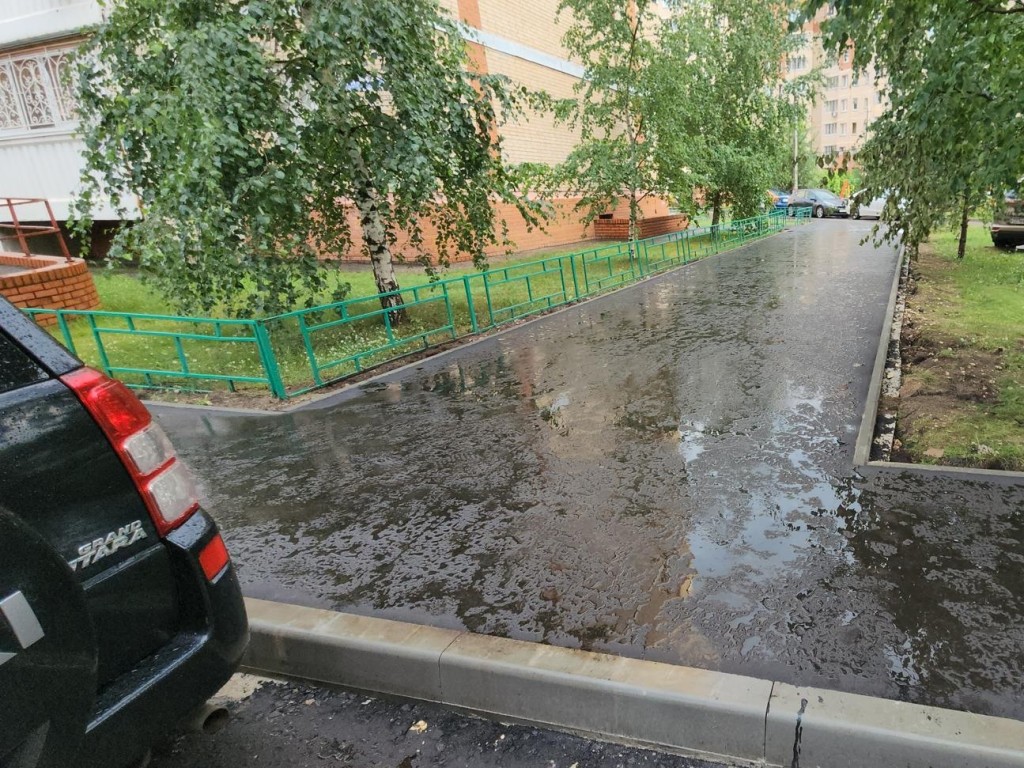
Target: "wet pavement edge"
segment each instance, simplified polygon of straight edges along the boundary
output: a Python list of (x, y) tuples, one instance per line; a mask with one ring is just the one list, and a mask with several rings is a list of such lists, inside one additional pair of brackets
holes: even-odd
[(875, 435), (883, 379), (885, 375), (889, 346), (899, 290), (903, 273), (903, 266), (907, 257), (905, 251), (901, 246), (895, 270), (885, 317), (881, 330), (865, 406), (854, 449), (853, 462), (855, 470), (869, 462), (871, 450)]
[(912, 768), (951, 768), (967, 765), (1007, 768), (1024, 766), (1024, 722), (814, 688), (802, 688), (749, 677), (335, 612), (247, 598), (253, 640), (243, 664), (247, 670), (429, 701), (507, 721), (527, 723), (613, 740), (624, 740), (706, 759), (772, 766), (828, 765), (832, 768), (875, 768), (885, 764)]

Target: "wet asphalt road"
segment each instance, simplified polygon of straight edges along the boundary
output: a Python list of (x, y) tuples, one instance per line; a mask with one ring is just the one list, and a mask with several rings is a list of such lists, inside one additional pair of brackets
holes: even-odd
[(151, 768), (320, 768), (327, 766), (350, 766), (354, 768), (648, 768), (720, 768), (724, 766), (646, 750), (604, 743), (537, 728), (497, 723), (454, 712), (437, 705), (375, 697), (301, 684), (268, 682), (251, 696), (227, 705), (232, 715), (221, 731), (211, 734), (181, 729), (153, 749)]
[(869, 224), (821, 221), (546, 318), (288, 415), (246, 416), (162, 410), (159, 417), (202, 480), (250, 595), (844, 690), (1024, 718), (1024, 519), (1024, 490), (1002, 482), (968, 484), (949, 478), (852, 469), (852, 454), (897, 258), (893, 251), (858, 245)]

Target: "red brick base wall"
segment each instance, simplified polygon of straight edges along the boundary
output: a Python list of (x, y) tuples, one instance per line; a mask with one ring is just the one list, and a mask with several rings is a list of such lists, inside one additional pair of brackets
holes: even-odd
[[(18, 307), (45, 308), (94, 309), (99, 307), (99, 297), (93, 280), (83, 259), (74, 259), (69, 263), (64, 258), (34, 255), (30, 257), (8, 254), (0, 254), (0, 265), (22, 268), (21, 271), (0, 275), (0, 293)], [(47, 325), (56, 322), (55, 317), (41, 316), (36, 318), (40, 324)]]
[[(657, 216), (642, 219), (638, 222), (640, 239), (662, 235), (685, 229), (688, 225), (688, 218), (685, 214)], [(628, 218), (613, 217), (594, 220), (594, 235), (597, 240), (627, 240), (629, 235), (629, 222)]]
[[(583, 214), (574, 209), (580, 198), (559, 198), (554, 200), (552, 215), (546, 223), (543, 231), (536, 228), (530, 230), (514, 206), (510, 204), (499, 203), (495, 207), (498, 218), (505, 218), (514, 251), (523, 251), (567, 245), (593, 239), (598, 219), (592, 225), (584, 226), (582, 222)], [(346, 254), (322, 254), (320, 258), (360, 262), (369, 261), (361, 247), (361, 230), (356, 212), (349, 210), (349, 223), (354, 247)], [(668, 211), (667, 203), (657, 198), (649, 197), (640, 202), (641, 215), (646, 217), (645, 222), (679, 218), (665, 215)], [(427, 220), (423, 226), (424, 241), (431, 256), (436, 259), (433, 243), (437, 233)], [(393, 250), (396, 255), (401, 254), (411, 260), (413, 256), (407, 237), (400, 234)], [(452, 262), (468, 261), (472, 257), (468, 254), (462, 253), (449, 256)], [(624, 202), (612, 212), (617, 217), (627, 215), (628, 207)], [(503, 248), (496, 247), (488, 250), (487, 256), (497, 256), (503, 253)], [(675, 228), (685, 228), (685, 224)]]

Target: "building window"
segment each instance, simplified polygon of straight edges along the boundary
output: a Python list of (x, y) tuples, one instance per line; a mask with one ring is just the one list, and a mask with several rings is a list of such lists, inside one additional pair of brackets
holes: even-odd
[(849, 80), (848, 75), (843, 75), (841, 79), (841, 84), (843, 88), (849, 87), (848, 86)]
[(835, 76), (828, 78), (827, 87), (833, 89), (838, 87), (839, 80), (838, 76)]
[(832, 155), (836, 154), (836, 145), (826, 145), (824, 148), (824, 155)]
[(846, 113), (847, 109), (847, 100), (842, 98), (841, 103), (841, 111)]
[(849, 49), (846, 49), (843, 54), (843, 62), (845, 63), (849, 63), (850, 59), (850, 53)]
[(0, 57), (0, 135), (10, 132), (28, 132), (36, 129), (68, 126), (74, 122), (76, 102), (73, 91), (67, 86), (67, 74), (72, 48), (49, 49), (21, 55), (16, 54)]
[(837, 123), (833, 122), (824, 125), (824, 135), (835, 135), (837, 128)]
[(859, 83), (859, 74), (855, 71), (851, 76), (851, 86), (857, 86)]
[(853, 111), (857, 111), (858, 109), (858, 98), (853, 98), (852, 101), (852, 107)]
[(840, 125), (840, 135), (844, 135), (845, 136), (847, 132), (847, 125), (848, 124), (844, 123)]
[(851, 134), (856, 135), (857, 133), (857, 124), (855, 121), (851, 126)]

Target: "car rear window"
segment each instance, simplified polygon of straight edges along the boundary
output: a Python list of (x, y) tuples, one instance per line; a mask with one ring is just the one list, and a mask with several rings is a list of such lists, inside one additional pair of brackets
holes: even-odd
[(49, 379), (47, 372), (41, 367), (22, 349), (5, 335), (0, 332), (0, 393), (26, 386)]

